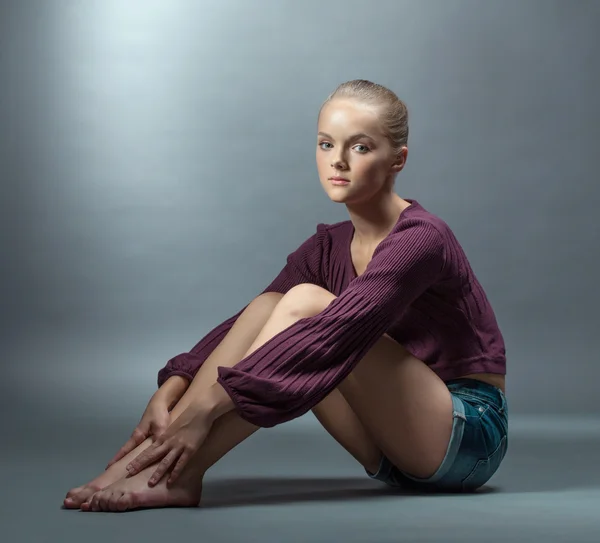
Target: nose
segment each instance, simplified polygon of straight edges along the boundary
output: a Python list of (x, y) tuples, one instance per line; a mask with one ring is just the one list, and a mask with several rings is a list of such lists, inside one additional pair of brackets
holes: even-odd
[(337, 170), (342, 170), (344, 164), (341, 158), (339, 159), (337, 159), (333, 160), (331, 164), (333, 168), (334, 168)]

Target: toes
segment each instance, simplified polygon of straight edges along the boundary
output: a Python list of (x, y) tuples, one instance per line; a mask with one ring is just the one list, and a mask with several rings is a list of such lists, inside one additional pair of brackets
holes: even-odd
[(104, 510), (113, 512), (118, 510), (117, 507), (117, 502), (120, 497), (122, 493), (121, 491), (111, 491), (107, 498), (105, 502)]
[(84, 487), (85, 486), (81, 486), (71, 489), (66, 495), (66, 499), (72, 498), (76, 496)]
[(98, 506), (100, 511), (109, 511), (108, 505), (108, 501), (111, 494), (109, 491), (104, 491), (100, 493), (99, 492), (98, 502)]
[(143, 499), (141, 499), (140, 494), (136, 492), (130, 492), (128, 495), (128, 510), (131, 510), (142, 506), (142, 503)]
[(90, 501), (90, 505), (89, 510), (96, 512), (100, 511), (98, 503), (99, 495), (100, 497), (101, 492), (98, 492), (93, 495)]
[(111, 500), (111, 510), (116, 511), (122, 512), (134, 509), (139, 501), (135, 492), (126, 491), (124, 492), (116, 492), (113, 496), (114, 500)]
[[(83, 511), (101, 512), (118, 511), (121, 506), (121, 498), (127, 498), (121, 491), (114, 491), (102, 490), (96, 492), (81, 503), (80, 508)], [(125, 509), (129, 508), (129, 502), (124, 500)]]
[(126, 493), (122, 493), (118, 496), (116, 500), (115, 505), (116, 510), (121, 512), (126, 511), (129, 507), (129, 498), (127, 494)]
[(67, 493), (65, 498), (63, 501), (64, 506), (68, 508), (72, 508), (77, 507), (81, 501), (79, 498), (79, 495), (83, 489), (84, 490), (85, 486), (81, 486), (72, 489)]
[(99, 512), (100, 511), (104, 511), (104, 504), (106, 496), (106, 491), (103, 491), (99, 493), (96, 499), (96, 504)]
[(80, 504), (80, 510), (85, 511), (90, 511), (91, 509), (91, 498), (93, 497), (89, 497), (88, 499)]
[(77, 494), (65, 500), (65, 506), (70, 507), (80, 507), (81, 503), (85, 501), (92, 495), (101, 489), (90, 487), (83, 486)]
[(84, 490), (85, 486), (81, 486), (73, 489), (68, 492), (63, 502), (65, 506), (69, 508), (78, 507), (81, 502), (81, 498), (80, 493)]

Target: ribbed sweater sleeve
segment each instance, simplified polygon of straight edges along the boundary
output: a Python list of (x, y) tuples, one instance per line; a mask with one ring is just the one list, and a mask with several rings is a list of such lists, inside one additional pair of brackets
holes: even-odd
[(218, 381), (228, 393), (241, 417), (257, 426), (270, 427), (300, 416), (319, 403), (343, 380), (383, 334), (395, 319), (399, 319), (410, 304), (441, 277), (445, 262), (444, 238), (434, 226), (420, 218), (401, 221), (399, 230), (389, 235), (377, 248), (364, 273), (353, 280), (345, 290), (317, 315), (300, 319), (276, 335), (233, 367), (218, 366)]
[[(323, 239), (326, 235), (325, 224), (319, 223), (316, 232), (302, 243), (298, 248), (287, 256), (286, 264), (275, 278), (260, 294), (268, 292), (287, 293), (292, 287), (302, 283), (310, 282), (325, 287), (321, 271), (323, 244)], [(210, 331), (188, 352), (181, 353), (168, 360), (165, 366), (158, 371), (157, 382), (159, 389), (169, 377), (179, 375), (190, 381), (194, 378), (198, 370), (226, 335), (249, 304), (246, 304), (243, 308)]]

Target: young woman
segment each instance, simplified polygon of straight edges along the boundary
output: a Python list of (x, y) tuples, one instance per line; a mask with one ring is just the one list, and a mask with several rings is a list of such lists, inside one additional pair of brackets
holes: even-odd
[(317, 231), (288, 256), (286, 266), (269, 286), (238, 313), (213, 329), (190, 351), (173, 357), (159, 373), (158, 388), (133, 434), (98, 478), (69, 492), (63, 505), (87, 511), (122, 511), (141, 507), (196, 506), (200, 503), (203, 475), (210, 466), (260, 427), (271, 427), (311, 411), (328, 432), (363, 466), (368, 476), (394, 486), (436, 491), (471, 491), (485, 484), (496, 471), (507, 451), (508, 414), (505, 393), (505, 346), (493, 310), (462, 249), (448, 225), (413, 199), (402, 199), (393, 191), (396, 176), (407, 160), (408, 116), (405, 104), (389, 89), (362, 79), (341, 84), (322, 106), (318, 119), (316, 158), (320, 183), (331, 200), (345, 204), (351, 220), (331, 224), (318, 223)]

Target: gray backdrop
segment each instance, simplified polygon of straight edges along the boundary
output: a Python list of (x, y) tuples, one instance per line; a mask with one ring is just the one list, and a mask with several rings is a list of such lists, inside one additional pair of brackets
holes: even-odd
[[(512, 415), (597, 414), (599, 248), (597, 159), (600, 140), (598, 37), (599, 2), (520, 1), (257, 1), (55, 1), (2, 2), (0, 9), (0, 233), (2, 244), (2, 401), (23, 417), (126, 418), (133, 428), (156, 385), (156, 373), (172, 355), (189, 349), (205, 334), (252, 299), (283, 268), (286, 256), (313, 232), (317, 223), (347, 220), (347, 209), (330, 201), (319, 184), (315, 163), (317, 111), (325, 97), (343, 81), (360, 77), (387, 85), (409, 104), (410, 117), (409, 161), (395, 184), (399, 195), (415, 199), (450, 223), (494, 307), (508, 349), (507, 392)], [(310, 412), (303, 420), (318, 424)]]
[[(0, 0), (0, 240), (1, 244), (0, 513), (3, 541), (133, 541), (413, 543), (417, 542), (598, 541), (600, 422), (598, 401), (598, 271), (599, 251), (597, 159), (600, 140), (600, 1), (504, 0), (327, 0)], [(131, 433), (156, 385), (157, 372), (172, 355), (188, 350), (213, 327), (235, 313), (265, 287), (285, 264), (286, 256), (315, 231), (316, 224), (347, 220), (346, 207), (332, 203), (319, 185), (315, 162), (317, 112), (324, 99), (343, 81), (362, 77), (388, 86), (407, 102), (410, 112), (409, 159), (395, 186), (402, 197), (414, 198), (447, 221), (462, 244), (494, 308), (507, 345), (510, 443), (507, 457), (480, 494), (460, 496), (407, 496), (367, 477), (362, 466), (321, 427), (312, 413), (255, 435), (237, 446), (205, 474), (201, 508), (148, 510), (120, 516), (88, 515), (60, 508), (67, 490), (96, 478)]]

